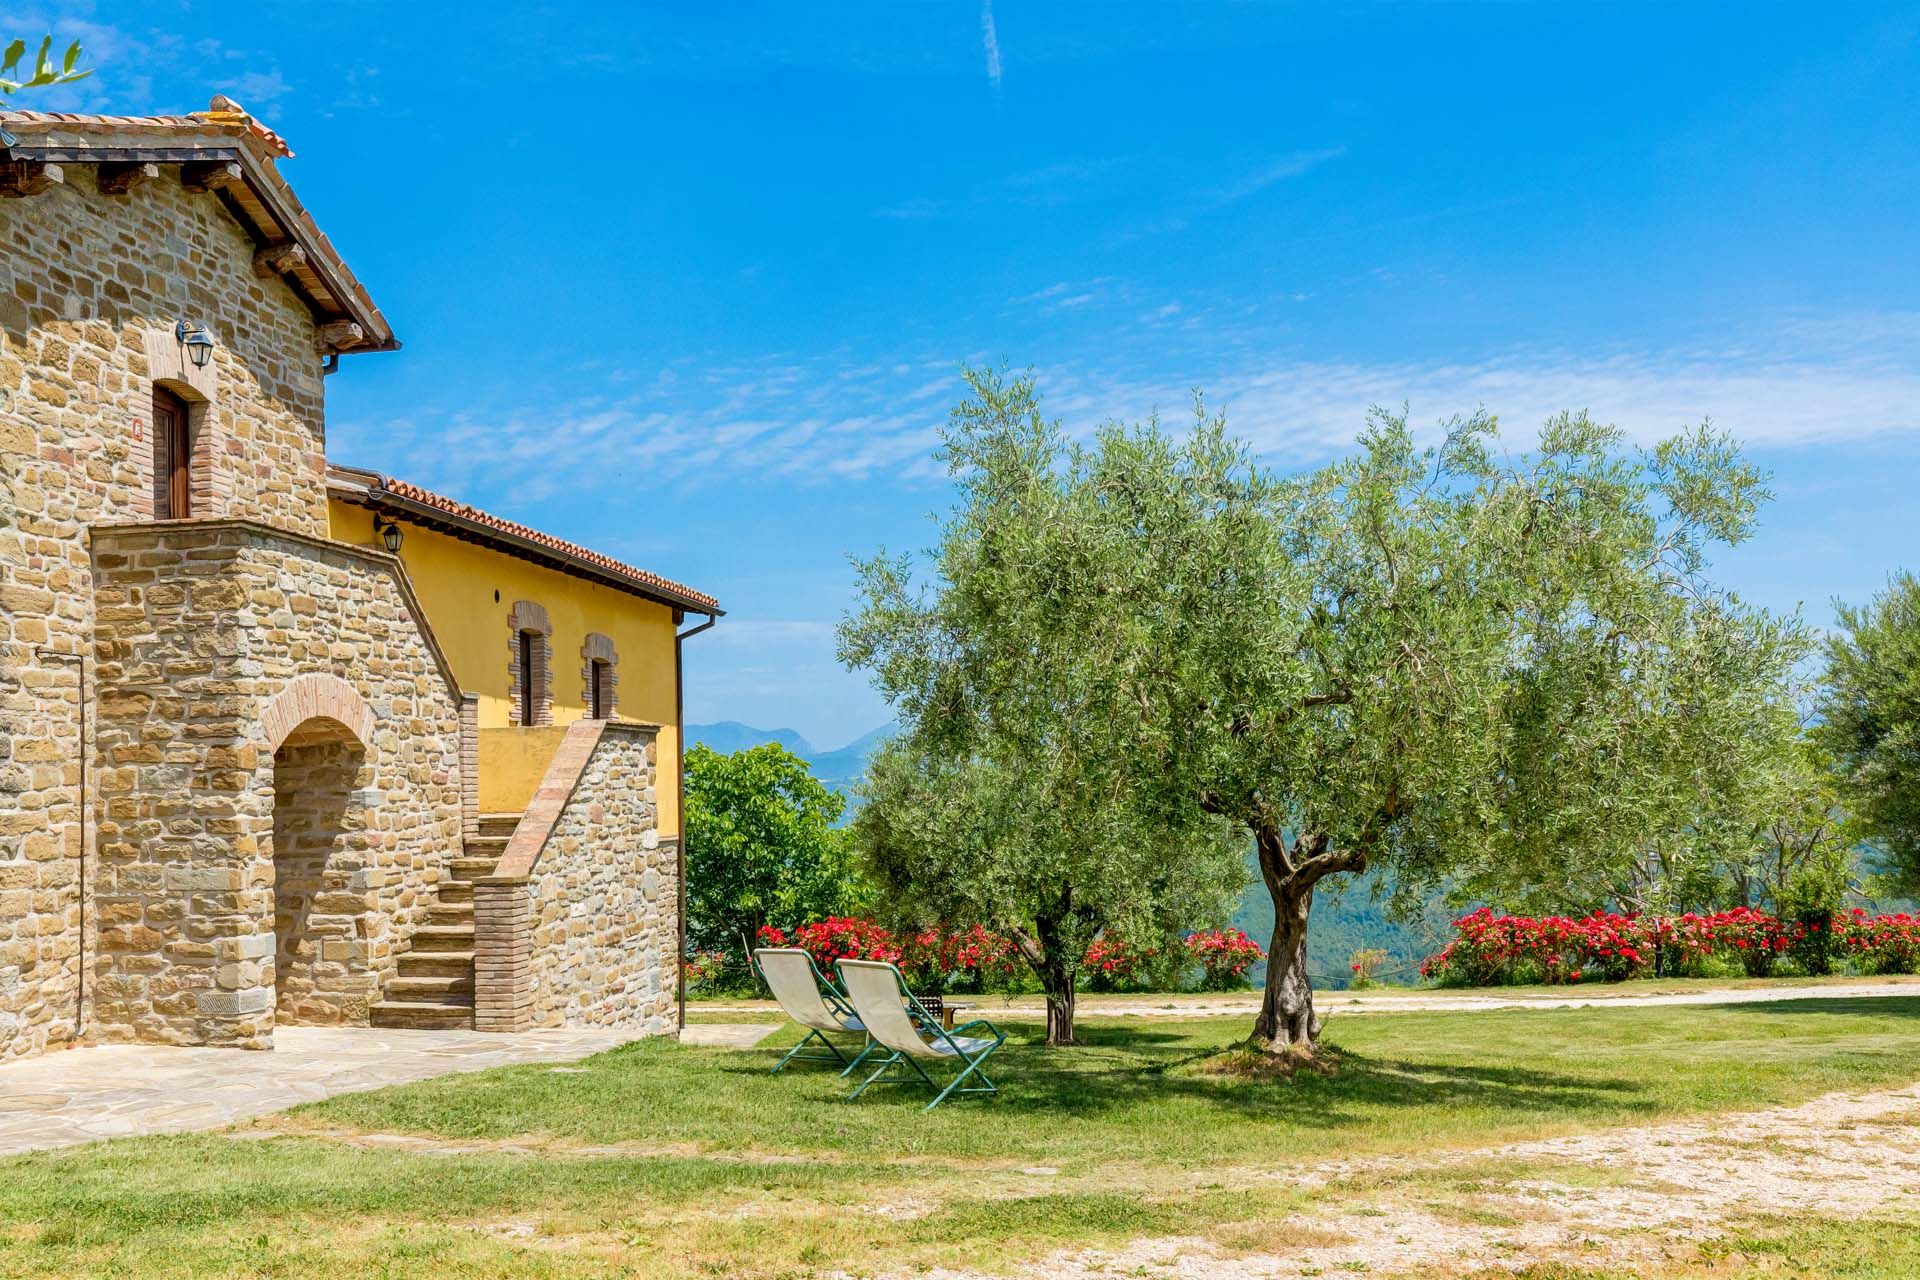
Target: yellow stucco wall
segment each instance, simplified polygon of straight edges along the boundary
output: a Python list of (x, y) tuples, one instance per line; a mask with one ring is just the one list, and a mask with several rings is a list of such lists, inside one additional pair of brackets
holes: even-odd
[(482, 813), (524, 812), (543, 778), (567, 730), (564, 724), (544, 727), (481, 728), (479, 735), (479, 806)]
[[(617, 716), (661, 724), (656, 790), (662, 836), (679, 835), (678, 794), (679, 727), (675, 722), (674, 623), (670, 607), (404, 522), (402, 557), (424, 610), (463, 691), (478, 695), (483, 742), (511, 724), (509, 613), (517, 600), (532, 600), (544, 607), (553, 626), (551, 686), (554, 726), (563, 726), (587, 714), (581, 650), (590, 631), (612, 639), (618, 657)], [(515, 796), (532, 765), (527, 752), (496, 743), (482, 753), (482, 796)], [(350, 544), (378, 545), (371, 511), (333, 500), (330, 504), (331, 537)], [(497, 769), (511, 766), (515, 777), (487, 778), (489, 758)]]

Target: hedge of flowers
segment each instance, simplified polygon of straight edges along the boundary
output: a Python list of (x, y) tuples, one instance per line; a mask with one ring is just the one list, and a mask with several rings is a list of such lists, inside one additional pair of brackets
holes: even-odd
[(1871, 916), (1862, 909), (1857, 908), (1835, 919), (1835, 933), (1839, 950), (1851, 957), (1863, 974), (1903, 974), (1920, 972), (1920, 915), (1905, 913)]
[[(1005, 985), (1018, 978), (1023, 965), (1013, 940), (976, 925), (962, 929), (933, 925), (905, 935), (896, 935), (873, 920), (837, 917), (785, 929), (765, 925), (759, 931), (759, 945), (799, 947), (809, 952), (823, 972), (831, 973), (834, 962), (843, 958), (884, 960), (898, 965), (916, 988), (961, 987), (983, 990)], [(1238, 929), (1221, 929), (1192, 934), (1184, 941), (1188, 956), (1199, 965), (1203, 990), (1228, 990), (1246, 986), (1245, 972), (1264, 956), (1260, 946)], [(1108, 991), (1135, 989), (1148, 979), (1147, 966), (1156, 953), (1150, 948), (1138, 948), (1120, 937), (1103, 935), (1090, 945), (1084, 957), (1084, 970), (1092, 989)]]
[(1442, 985), (1469, 986), (1626, 980), (1661, 973), (1673, 976), (1771, 976), (1789, 965), (1803, 973), (1826, 973), (1835, 960), (1847, 961), (1863, 975), (1920, 972), (1920, 917), (1904, 914), (1870, 916), (1864, 909), (1785, 921), (1763, 910), (1741, 907), (1719, 912), (1649, 916), (1596, 912), (1583, 918), (1511, 916), (1484, 907), (1454, 921), (1455, 938), (1421, 965), (1421, 975)]
[(1247, 970), (1265, 956), (1260, 946), (1239, 929), (1227, 928), (1194, 933), (1187, 936), (1185, 943), (1188, 953), (1201, 966), (1202, 990), (1211, 991), (1237, 990), (1245, 987)]

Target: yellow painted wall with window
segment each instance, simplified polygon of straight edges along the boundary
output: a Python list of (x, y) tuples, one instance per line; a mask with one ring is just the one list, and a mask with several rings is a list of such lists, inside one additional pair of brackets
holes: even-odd
[[(582, 652), (588, 633), (598, 632), (612, 640), (617, 656), (616, 716), (660, 724), (656, 786), (661, 835), (678, 836), (679, 726), (675, 723), (674, 620), (669, 606), (402, 521), (404, 540), (400, 554), (428, 619), (463, 691), (478, 695), (482, 734), (515, 724), (509, 672), (514, 637), (508, 615), (519, 599), (541, 604), (552, 626), (550, 686), (553, 726), (563, 726), (587, 715), (587, 689)], [(372, 511), (336, 500), (330, 503), (331, 536), (338, 541), (378, 546)], [(482, 753), (483, 766), (505, 767), (515, 752), (494, 750), (491, 743)], [(483, 776), (483, 795), (491, 788)]]

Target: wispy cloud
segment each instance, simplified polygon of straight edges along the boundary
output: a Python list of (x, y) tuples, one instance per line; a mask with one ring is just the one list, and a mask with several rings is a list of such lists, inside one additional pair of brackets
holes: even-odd
[(710, 643), (738, 647), (776, 646), (783, 649), (796, 643), (817, 646), (830, 646), (835, 636), (835, 624), (831, 621), (751, 618), (729, 618), (725, 626), (714, 632)]
[(1001, 89), (1002, 78), (1001, 55), (992, 8), (992, 0), (983, 0), (981, 23), (987, 77), (997, 97)]
[(1014, 296), (1008, 300), (1011, 306), (1037, 308), (1041, 314), (1051, 314), (1084, 307), (1102, 299), (1112, 281), (1112, 277), (1099, 277), (1079, 284), (1067, 281), (1059, 281), (1027, 294)]
[[(93, 68), (93, 74), (72, 84), (39, 91), (24, 104), (40, 110), (90, 112), (111, 111), (141, 114), (199, 110), (208, 106), (205, 95), (187, 101), (156, 96), (156, 85), (193, 85), (227, 93), (252, 111), (283, 98), (290, 90), (272, 55), (209, 38), (187, 39), (176, 26), (115, 25), (75, 15), (70, 5), (65, 13), (28, 8), (8, 15), (9, 34), (32, 35), (51, 33), (60, 49), (77, 40), (83, 48), (82, 65)], [(235, 63), (249, 68), (238, 72)]]
[(1198, 219), (1250, 198), (1280, 183), (1301, 177), (1347, 153), (1345, 145), (1294, 152), (1203, 190), (1169, 214), (1127, 227), (1117, 234), (1115, 242), (1120, 243), (1183, 230)]
[(290, 91), (290, 87), (276, 68), (265, 71), (249, 71), (233, 78), (213, 81), (214, 85), (234, 98), (244, 107), (255, 112), (279, 99)]
[(1209, 190), (1202, 207), (1208, 209), (1221, 207), (1250, 197), (1278, 183), (1305, 175), (1321, 165), (1344, 156), (1347, 149), (1343, 146), (1298, 152)]
[[(1802, 446), (1920, 430), (1920, 319), (1866, 321), (1855, 326), (1802, 324), (1758, 338), (1699, 348), (1592, 351), (1518, 348), (1463, 360), (1383, 361), (1235, 357), (1148, 378), (1118, 370), (1100, 358), (1054, 362), (1039, 370), (1048, 410), (1083, 432), (1106, 420), (1184, 413), (1195, 383), (1228, 415), (1230, 427), (1277, 465), (1309, 465), (1348, 449), (1371, 406), (1408, 404), (1415, 422), (1429, 425), (1483, 407), (1499, 416), (1516, 447), (1525, 447), (1539, 423), (1560, 410), (1584, 408), (1647, 442), (1709, 417), (1751, 446)], [(382, 467), (478, 502), (533, 502), (593, 485), (612, 492), (642, 477), (692, 490), (775, 476), (798, 484), (939, 483), (944, 473), (931, 456), (950, 405), (964, 392), (955, 359), (857, 359), (836, 355), (630, 372), (634, 393), (501, 413), (491, 406), (417, 413), (398, 422), (337, 422), (329, 452), (340, 461)], [(1077, 294), (1061, 281), (1037, 292), (1041, 301), (1068, 302)]]

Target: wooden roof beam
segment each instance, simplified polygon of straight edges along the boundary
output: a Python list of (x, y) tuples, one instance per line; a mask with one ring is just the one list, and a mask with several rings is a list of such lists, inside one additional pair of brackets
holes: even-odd
[(331, 350), (343, 350), (359, 344), (364, 340), (364, 330), (358, 323), (347, 320), (340, 320), (321, 324), (318, 328), (318, 338), (324, 349)]
[(102, 162), (97, 166), (96, 179), (99, 191), (104, 195), (117, 196), (127, 195), (140, 183), (158, 178), (160, 166), (151, 162), (126, 161), (122, 162)]
[(62, 167), (56, 163), (28, 160), (0, 160), (0, 197), (13, 197), (34, 195), (65, 181)]
[(243, 167), (236, 161), (209, 161), (189, 163), (181, 166), (180, 174), (183, 187), (190, 191), (200, 192), (215, 191), (238, 186), (243, 183)]
[(253, 259), (253, 270), (256, 275), (265, 278), (287, 273), (307, 263), (306, 251), (299, 245), (289, 242), (279, 242), (262, 248), (255, 253)]

